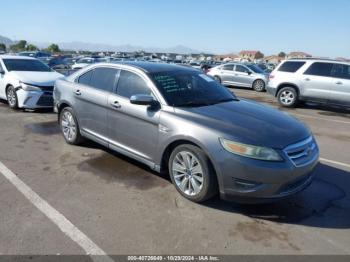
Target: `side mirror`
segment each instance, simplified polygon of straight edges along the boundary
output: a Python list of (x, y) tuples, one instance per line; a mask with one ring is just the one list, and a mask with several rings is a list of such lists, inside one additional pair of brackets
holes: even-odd
[(247, 74), (250, 75), (253, 73), (250, 71), (248, 71)]
[(153, 107), (155, 107), (159, 106), (159, 102), (154, 99), (153, 96), (149, 95), (145, 95), (139, 94), (137, 95), (135, 95), (131, 96), (130, 101), (131, 104), (141, 105), (145, 105)]
[(1, 67), (0, 69), (0, 75), (4, 75), (5, 73), (5, 72)]

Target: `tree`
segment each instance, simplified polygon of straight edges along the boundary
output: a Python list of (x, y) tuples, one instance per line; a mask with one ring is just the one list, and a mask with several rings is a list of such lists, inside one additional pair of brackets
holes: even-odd
[(6, 49), (6, 45), (4, 43), (0, 43), (0, 51), (4, 51), (5, 53)]
[(256, 59), (260, 59), (264, 58), (264, 54), (259, 51), (259, 52), (256, 53), (255, 58)]
[(26, 49), (27, 41), (25, 40), (20, 40), (19, 42), (15, 44), (10, 46), (10, 49), (15, 52), (24, 51)]
[(31, 44), (28, 44), (26, 47), (26, 51), (37, 51), (38, 49), (35, 45)]
[(52, 45), (48, 46), (46, 50), (53, 53), (56, 53), (60, 52), (59, 46), (56, 44), (50, 44)]
[(278, 55), (278, 57), (282, 58), (286, 57), (286, 53), (284, 52), (280, 52)]

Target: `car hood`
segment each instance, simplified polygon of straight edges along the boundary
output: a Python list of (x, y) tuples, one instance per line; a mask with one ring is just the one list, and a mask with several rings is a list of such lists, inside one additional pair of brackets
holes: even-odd
[(10, 74), (16, 79), (24, 83), (40, 86), (53, 86), (55, 81), (60, 78), (64, 77), (63, 75), (56, 72), (41, 72), (21, 71), (11, 71)]
[(247, 144), (282, 149), (289, 145), (305, 139), (311, 135), (310, 131), (300, 122), (294, 118), (286, 114), (272, 108), (247, 100), (240, 100), (208, 106), (185, 108), (176, 108), (174, 112), (189, 120), (218, 131), (223, 134), (224, 138)]

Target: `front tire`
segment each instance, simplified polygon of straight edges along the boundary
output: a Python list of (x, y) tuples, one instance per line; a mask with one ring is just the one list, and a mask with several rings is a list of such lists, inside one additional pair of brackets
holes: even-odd
[(254, 90), (258, 92), (262, 92), (265, 91), (265, 82), (263, 80), (259, 79), (255, 81), (254, 80), (253, 86), (252, 86)]
[(285, 87), (278, 91), (277, 97), (278, 101), (281, 106), (292, 108), (297, 106), (299, 100), (298, 99), (298, 94), (295, 88), (291, 87)]
[(218, 76), (214, 76), (214, 80), (221, 84), (221, 82), (222, 82), (220, 77)]
[(18, 99), (16, 91), (14, 87), (13, 86), (9, 86), (6, 90), (6, 95), (8, 104), (10, 108), (14, 109), (18, 109)]
[(73, 110), (69, 107), (65, 107), (60, 113), (60, 117), (59, 119), (61, 131), (63, 135), (63, 136), (68, 144), (77, 145), (81, 143), (83, 139), (82, 138), (79, 127), (78, 123)]
[(214, 196), (218, 190), (217, 181), (216, 176), (209, 159), (201, 149), (191, 144), (184, 144), (175, 148), (171, 154), (169, 160), (169, 172), (172, 182), (179, 193), (186, 198), (197, 203), (205, 201)]

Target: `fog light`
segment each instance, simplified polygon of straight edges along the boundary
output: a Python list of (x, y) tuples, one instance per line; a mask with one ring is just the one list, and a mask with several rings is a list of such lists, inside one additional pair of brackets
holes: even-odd
[(233, 178), (233, 185), (234, 189), (238, 190), (243, 191), (251, 190), (260, 185), (260, 183), (256, 183), (254, 182), (241, 179)]

